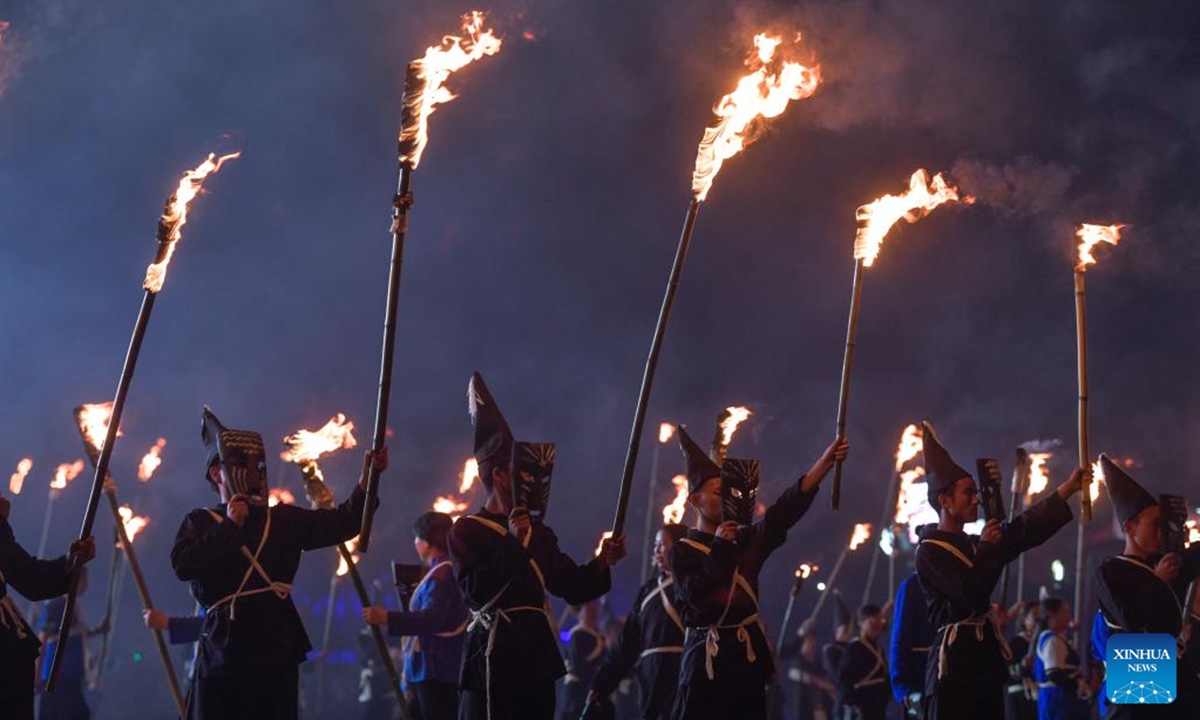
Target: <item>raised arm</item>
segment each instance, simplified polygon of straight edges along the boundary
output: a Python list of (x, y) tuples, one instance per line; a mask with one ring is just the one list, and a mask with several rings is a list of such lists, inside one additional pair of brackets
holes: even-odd
[(636, 598), (619, 636), (613, 646), (608, 649), (599, 665), (591, 690), (596, 696), (606, 697), (616, 690), (621, 681), (626, 677), (639, 658), (642, 651), (642, 634), (640, 609), (645, 594), (643, 589)]
[(304, 551), (308, 551), (333, 546), (354, 538), (359, 531), (366, 494), (361, 484), (356, 486), (350, 496), (335, 508), (325, 509), (307, 509), (285, 505), (279, 505), (272, 509), (282, 519), (286, 518), (290, 533)]
[(529, 552), (543, 573), (547, 591), (573, 605), (590, 601), (607, 593), (611, 587), (611, 574), (608, 563), (603, 557), (597, 557), (582, 565), (576, 563), (567, 555), (560, 550), (556, 536), (552, 529), (544, 525), (536, 525), (531, 529), (532, 535), (529, 546)]
[(0, 570), (9, 584), (23, 596), (31, 600), (41, 600), (64, 594), (68, 588), (68, 561), (66, 556), (51, 560), (43, 560), (32, 557), (16, 540), (7, 518), (0, 516)]

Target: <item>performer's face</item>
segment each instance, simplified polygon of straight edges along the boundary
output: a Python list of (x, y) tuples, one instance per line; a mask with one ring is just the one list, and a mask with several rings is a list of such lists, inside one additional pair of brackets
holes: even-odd
[(655, 567), (665, 572), (670, 572), (669, 561), (670, 553), (673, 543), (672, 537), (664, 531), (660, 530), (656, 533), (655, 540), (653, 562)]
[(979, 494), (973, 478), (960, 478), (955, 484), (952, 491), (948, 493), (942, 493), (939, 497), (943, 510), (948, 512), (951, 516), (965, 523), (975, 522), (979, 516)]
[(1135, 545), (1147, 554), (1155, 554), (1161, 550), (1163, 543), (1163, 524), (1161, 507), (1156, 505), (1146, 508), (1124, 524), (1124, 529), (1127, 537), (1133, 541)]
[(724, 518), (723, 499), (721, 489), (721, 481), (719, 477), (707, 479), (698, 491), (689, 496), (688, 502), (695, 508), (706, 521), (715, 524), (720, 524)]
[(870, 638), (875, 639), (879, 637), (882, 633), (886, 623), (884, 615), (881, 613), (869, 617), (864, 621), (863, 626), (865, 632)]

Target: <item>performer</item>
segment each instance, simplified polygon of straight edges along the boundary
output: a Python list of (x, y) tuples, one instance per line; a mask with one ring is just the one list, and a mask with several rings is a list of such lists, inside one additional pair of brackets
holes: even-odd
[(204, 613), (187, 616), (168, 616), (165, 612), (155, 609), (150, 610), (143, 610), (143, 619), (145, 626), (152, 630), (166, 631), (168, 644), (185, 644), (198, 641), (203, 628), (204, 620)]
[(925, 533), (918, 546), (916, 560), (918, 578), (925, 596), (930, 622), (937, 629), (927, 671), (925, 717), (929, 720), (998, 720), (1003, 717), (1007, 663), (1012, 657), (990, 611), (990, 597), (1007, 564), (1027, 550), (1041, 544), (1071, 520), (1072, 514), (1066, 500), (1080, 489), (1081, 473), (1077, 470), (1066, 483), (1007, 523), (988, 521), (980, 537), (966, 535), (962, 526), (978, 519), (980, 499), (974, 479), (950, 457), (927, 422), (923, 424), (923, 448), (929, 503), (939, 510), (938, 528)]
[(833, 441), (808, 473), (790, 485), (768, 509), (763, 519), (750, 525), (756, 503), (758, 462), (728, 459), (719, 468), (680, 427), (677, 435), (688, 466), (689, 503), (695, 510), (695, 526), (672, 548), (671, 563), (676, 585), (676, 601), (686, 629), (679, 688), (672, 715), (675, 720), (700, 720), (704, 718), (767, 718), (765, 686), (775, 667), (757, 610), (758, 574), (769, 554), (785, 543), (788, 530), (799, 521), (811, 505), (821, 481), (837, 460), (846, 459), (849, 445), (845, 439)]
[(10, 501), (0, 495), (0, 716), (14, 720), (34, 720), (35, 679), (41, 642), (16, 606), (8, 592), (9, 586), (31, 601), (45, 600), (67, 592), (70, 567), (90, 562), (95, 556), (95, 545), (92, 537), (73, 542), (67, 555), (50, 561), (32, 557), (17, 541), (8, 520), (11, 508)]
[[(548, 610), (547, 592), (577, 605), (604, 595), (611, 587), (610, 567), (625, 555), (624, 536), (604, 540), (599, 556), (580, 566), (559, 550), (556, 534), (544, 521), (533, 522), (529, 509), (514, 504), (514, 486), (548, 479), (553, 454), (546, 456), (547, 447), (522, 444), (514, 451), (514, 439), (503, 416), (479, 374), (475, 373), (469, 386), (470, 409), (475, 426), (475, 455), (488, 496), (484, 508), (459, 518), (449, 533), (449, 551), (456, 580), (471, 613), (461, 671), (459, 717), (463, 720), (551, 720), (555, 710), (555, 681), (565, 673), (552, 614)], [(541, 491), (548, 493), (549, 483), (542, 483)]]
[(1080, 656), (1065, 634), (1071, 625), (1071, 611), (1069, 605), (1060, 598), (1050, 597), (1042, 601), (1042, 618), (1039, 624), (1041, 631), (1037, 638), (1036, 658), (1034, 664), (1034, 677), (1039, 685), (1037, 720), (1090, 720), (1090, 691), (1081, 674)]
[(643, 585), (636, 596), (621, 633), (615, 644), (608, 650), (597, 671), (588, 696), (588, 705), (605, 704), (636, 663), (640, 694), (638, 718), (642, 720), (666, 720), (669, 716), (677, 687), (681, 654), (683, 650), (683, 622), (674, 602), (674, 581), (671, 574), (669, 556), (674, 544), (685, 536), (688, 528), (679, 524), (668, 524), (659, 529), (655, 538), (653, 562), (658, 574)]
[(1102, 718), (1107, 715), (1108, 707), (1106, 680), (1106, 653), (1107, 643), (1112, 631), (1104, 620), (1103, 611), (1098, 608), (1093, 619), (1091, 638), (1089, 645), (1090, 658), (1089, 663), (1089, 677), (1099, 681), (1097, 689), (1094, 695), (1097, 701), (1098, 716)]
[[(821, 661), (826, 674), (832, 681), (836, 682), (840, 671), (841, 661), (846, 649), (855, 636), (855, 620), (849, 606), (838, 589), (832, 590), (834, 601), (834, 640), (823, 647)], [(834, 717), (841, 720), (842, 712), (839, 695), (834, 698)]]
[(813, 622), (810, 618), (801, 624), (794, 641), (786, 641), (780, 653), (781, 658), (797, 657), (797, 665), (789, 670), (788, 679), (797, 684), (796, 693), (796, 717), (802, 720), (831, 720), (833, 706), (837, 696), (837, 687), (827, 674), (821, 661), (819, 638), (813, 630)]
[(859, 615), (860, 633), (847, 647), (839, 665), (838, 688), (843, 720), (886, 720), (890, 689), (888, 685), (888, 664), (878, 642), (885, 626), (885, 613), (878, 605), (867, 603), (860, 608)]
[(1036, 652), (1034, 640), (1037, 638), (1042, 606), (1040, 601), (1028, 602), (1022, 601), (1017, 614), (1019, 626), (1018, 632), (1009, 641), (1010, 653), (1011, 657), (1008, 663), (1008, 682), (1005, 698), (1005, 720), (1036, 720), (1038, 716), (1038, 683), (1034, 678), (1033, 669)]
[(893, 695), (904, 708), (906, 717), (921, 718), (926, 667), (935, 631), (930, 625), (926, 609), (926, 603), (917, 577), (914, 572), (900, 584), (895, 601), (890, 647), (890, 672)]
[[(350, 497), (335, 509), (311, 510), (288, 504), (269, 507), (265, 449), (259, 433), (225, 428), (207, 407), (202, 416), (202, 439), (207, 450), (206, 479), (220, 496), (220, 505), (190, 511), (182, 522), (170, 554), (177, 578), (190, 584), (192, 596), (206, 609), (188, 707), (189, 719), (250, 720), (298, 717), (298, 666), (312, 647), (289, 593), (302, 552), (330, 547), (353, 538), (358, 533), (364, 500), (365, 472)], [(386, 467), (386, 449), (377, 456), (367, 453), (365, 467)]]
[[(71, 634), (65, 649), (59, 647), (58, 640), (61, 619), (67, 602), (63, 595), (42, 606), (39, 619), (40, 639), (45, 648), (42, 658), (41, 683), (47, 682), (52, 657), (60, 650), (65, 653), (59, 680), (54, 693), (43, 693), (38, 703), (38, 720), (88, 720), (90, 713), (85, 690), (93, 689), (96, 670), (94, 659), (88, 655), (86, 641), (109, 631), (105, 624), (93, 628), (86, 626), (80, 605), (74, 605)], [(82, 597), (89, 588), (87, 565), (80, 569), (76, 592), (77, 597)]]
[[(1182, 554), (1171, 552), (1154, 561), (1163, 549), (1163, 513), (1158, 501), (1119, 466), (1101, 454), (1106, 486), (1113, 501), (1115, 519), (1125, 537), (1124, 553), (1104, 559), (1096, 570), (1096, 592), (1105, 622), (1117, 633), (1164, 633), (1176, 637), (1181, 634), (1183, 613), (1182, 600), (1188, 584), (1200, 576), (1200, 543), (1194, 543)], [(1200, 693), (1193, 677), (1185, 669), (1186, 662), (1177, 662), (1177, 702), (1165, 705), (1139, 705), (1110, 703), (1107, 718), (1121, 720), (1132, 718), (1191, 718), (1188, 706)]]
[(601, 609), (600, 600), (593, 600), (573, 608), (578, 622), (568, 633), (565, 657), (567, 674), (564, 679), (558, 716), (559, 720), (578, 720), (584, 709), (590, 688), (594, 680), (607, 646), (604, 637), (597, 628)]
[(405, 612), (389, 612), (381, 605), (363, 609), (364, 620), (371, 625), (386, 625), (390, 636), (412, 638), (405, 651), (405, 677), (416, 699), (411, 708), (417, 720), (451, 720), (458, 715), (458, 681), (462, 656), (463, 638), (467, 622), (467, 608), (455, 583), (448, 551), (448, 538), (453, 522), (449, 515), (432, 511), (421, 514), (413, 525), (414, 545), (421, 562), (429, 568), (413, 592), (409, 610)]

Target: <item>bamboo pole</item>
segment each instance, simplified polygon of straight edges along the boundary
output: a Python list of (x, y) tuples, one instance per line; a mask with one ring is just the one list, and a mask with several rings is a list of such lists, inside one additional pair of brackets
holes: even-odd
[[(1092, 518), (1092, 509), (1090, 493), (1091, 473), (1088, 427), (1087, 339), (1086, 334), (1086, 309), (1084, 273), (1077, 269), (1074, 275), (1075, 305), (1076, 309), (1078, 402), (1078, 455), (1079, 467), (1083, 473), (1081, 496), (1081, 517), (1077, 527), (1073, 608), (1074, 616), (1082, 629), (1086, 598), (1085, 583), (1085, 568), (1087, 561), (1085, 526)], [(1084, 652), (1081, 642), (1087, 634), (1077, 629), (1076, 636), (1080, 652)]]
[[(884, 503), (879, 522), (875, 527), (880, 528), (880, 538), (884, 529), (888, 527), (889, 520), (896, 515), (896, 495), (898, 491), (899, 474), (897, 470), (891, 474), (888, 491), (884, 499)], [(876, 572), (879, 556), (883, 552), (879, 542), (875, 542), (869, 567), (861, 604), (866, 604), (869, 600)], [(897, 551), (895, 540), (892, 542), (892, 556)], [(887, 597), (891, 597), (891, 588)]]
[(841, 569), (849, 551), (848, 546), (843, 548), (826, 582), (826, 586), (819, 597), (817, 602), (810, 614), (808, 620), (815, 621), (819, 613), (831, 592), (832, 592)]
[[(54, 504), (61, 490), (52, 487), (49, 491), (47, 505), (37, 551), (36, 557), (39, 559), (44, 559), (47, 546), (49, 530), (53, 513)], [(37, 613), (41, 603), (38, 601), (31, 601), (27, 615), (27, 622), (31, 627), (35, 624), (37, 617)]]
[[(1019, 499), (1024, 494), (1028, 481), (1027, 452), (1019, 447), (1016, 451), (1016, 464), (1014, 468), (1012, 482), (1010, 488), (1010, 497), (1008, 518), (1010, 522), (1016, 516)], [(1011, 569), (1010, 564), (1005, 564), (1001, 585), (1000, 602), (1001, 607), (1007, 608), (1009, 604), (1009, 593)], [(1018, 601), (1022, 600), (1020, 593), (1022, 587), (1018, 591)]]
[[(401, 686), (399, 674), (390, 654), (383, 631), (379, 626), (371, 625), (370, 628), (384, 668), (387, 673), (396, 698), (402, 720), (410, 720), (412, 716)], [(363, 608), (369, 607), (371, 603), (371, 598), (354, 561), (351, 553), (343, 542), (337, 546), (338, 552), (347, 564), (349, 569), (348, 573)]]
[(337, 587), (339, 578), (335, 571), (331, 575), (330, 580), (327, 606), (323, 624), (323, 628), (320, 658), (321, 662), (318, 668), (316, 703), (316, 712), (319, 716), (324, 709), (326, 670), (331, 641), (332, 629)]
[[(837, 436), (839, 440), (846, 437), (846, 424), (849, 400), (851, 371), (860, 311), (864, 264), (863, 259), (857, 259), (853, 278), (851, 303), (840, 385), (837, 418)], [(831, 507), (838, 510), (840, 502), (842, 471), (842, 460), (837, 460), (835, 464), (831, 500)]]
[(646, 512), (643, 531), (641, 562), (640, 583), (644, 584), (648, 579), (650, 561), (652, 532), (654, 513), (655, 488), (658, 477), (660, 450), (662, 443), (656, 442), (652, 453), (651, 468), (647, 490), (647, 497)]
[(123, 558), (120, 547), (119, 535), (114, 526), (111, 561), (106, 589), (106, 604), (101, 626), (106, 629), (101, 641), (101, 647), (96, 667), (95, 680), (95, 688), (99, 687), (102, 679), (112, 634), (113, 610), (119, 591), (118, 580)]

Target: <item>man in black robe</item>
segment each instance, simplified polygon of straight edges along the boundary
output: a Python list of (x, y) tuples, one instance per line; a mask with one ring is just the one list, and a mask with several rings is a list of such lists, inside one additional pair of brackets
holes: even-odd
[(684, 536), (687, 530), (684, 525), (668, 524), (657, 532), (653, 559), (658, 573), (641, 587), (634, 601), (618, 640), (608, 651), (596, 674), (589, 696), (589, 704), (605, 703), (636, 663), (640, 694), (639, 720), (668, 720), (677, 687), (684, 632), (682, 619), (674, 604), (674, 582), (670, 571), (669, 556), (673, 545)]
[[(188, 703), (189, 720), (284, 720), (298, 717), (298, 667), (312, 646), (289, 593), (302, 552), (330, 547), (351, 539), (358, 533), (365, 497), (365, 472), (349, 498), (335, 509), (311, 510), (284, 503), (269, 508), (265, 450), (259, 433), (228, 429), (205, 407), (201, 434), (207, 449), (206, 479), (222, 500), (218, 506), (190, 511), (181, 523), (170, 556), (177, 578), (190, 584), (192, 596), (206, 609)], [(377, 467), (386, 467), (386, 451), (373, 459)], [(367, 452), (367, 468), (373, 456)]]
[[(849, 606), (844, 599), (840, 591), (836, 588), (832, 591), (834, 602), (834, 617), (833, 640), (823, 646), (821, 653), (821, 660), (826, 676), (836, 683), (841, 664), (842, 657), (855, 634), (855, 620)], [(842, 714), (840, 701), (840, 697), (835, 696), (833, 705), (834, 717), (840, 720)]]
[(1009, 640), (1011, 658), (1008, 663), (1009, 676), (1006, 689), (1005, 704), (1005, 720), (1038, 720), (1038, 684), (1033, 678), (1033, 666), (1036, 649), (1034, 645), (1041, 612), (1041, 603), (1037, 601), (1021, 603), (1021, 607), (1017, 614), (1019, 626), (1017, 633)]
[[(1096, 591), (1104, 620), (1114, 633), (1164, 633), (1178, 638), (1183, 628), (1184, 609), (1182, 603), (1188, 584), (1200, 577), (1200, 543), (1194, 543), (1181, 554), (1176, 552), (1163, 553), (1163, 511), (1158, 501), (1118, 465), (1102, 454), (1105, 483), (1114, 505), (1114, 519), (1125, 539), (1124, 553), (1104, 559), (1096, 570)], [(1107, 687), (1110, 702), (1107, 718), (1120, 720), (1174, 718), (1195, 720), (1194, 709), (1200, 690), (1195, 679), (1187, 670), (1186, 656), (1177, 661), (1177, 699), (1172, 704), (1156, 705), (1122, 704), (1115, 694), (1120, 688)]]
[(552, 720), (555, 709), (555, 681), (565, 673), (553, 616), (548, 612), (547, 592), (577, 605), (604, 595), (611, 588), (610, 566), (624, 556), (624, 536), (603, 541), (600, 555), (581, 566), (559, 550), (556, 533), (543, 522), (533, 522), (528, 509), (514, 505), (513, 449), (515, 441), (501, 412), (478, 372), (474, 374), (469, 386), (469, 406), (475, 426), (475, 456), (488, 497), (484, 507), (455, 521), (449, 536), (449, 552), (457, 582), (471, 613), (464, 650), (460, 684), (459, 719), (464, 720)]
[(888, 664), (879, 642), (885, 625), (884, 611), (877, 605), (868, 603), (860, 608), (859, 617), (860, 633), (847, 647), (841, 659), (837, 679), (842, 714), (840, 720), (885, 720), (891, 692), (888, 680)]
[(719, 468), (680, 427), (679, 441), (688, 466), (689, 503), (695, 510), (695, 526), (672, 548), (671, 563), (676, 589), (676, 601), (686, 629), (679, 687), (672, 715), (675, 720), (729, 719), (761, 720), (767, 717), (766, 684), (775, 667), (758, 611), (758, 576), (769, 554), (784, 544), (789, 529), (798, 522), (811, 505), (821, 482), (836, 461), (846, 457), (849, 445), (847, 440), (835, 440), (805, 475), (788, 487), (766, 511), (762, 520), (750, 524), (743, 510), (741, 519), (728, 519), (731, 507), (754, 508), (757, 488), (757, 462), (728, 459)]
[(573, 613), (579, 621), (567, 634), (564, 656), (567, 674), (564, 678), (557, 716), (561, 720), (578, 720), (584, 711), (597, 672), (602, 662), (607, 646), (605, 638), (598, 628), (601, 611), (600, 600), (594, 600), (573, 608)]
[(6, 498), (0, 497), (0, 717), (16, 720), (32, 720), (34, 716), (34, 692), (37, 660), (41, 642), (17, 608), (8, 592), (9, 585), (31, 601), (44, 600), (66, 593), (68, 589), (69, 569), (75, 565), (90, 562), (95, 556), (95, 545), (92, 537), (71, 544), (69, 555), (53, 560), (43, 560), (32, 557), (16, 540), (8, 519), (11, 506)]
[(917, 574), (926, 600), (931, 625), (937, 630), (927, 669), (925, 717), (929, 720), (999, 720), (1003, 717), (1007, 667), (1011, 654), (990, 610), (990, 598), (1007, 564), (1027, 550), (1043, 543), (1071, 520), (1072, 514), (1066, 500), (1080, 489), (1081, 474), (1078, 470), (1058, 489), (1007, 523), (989, 519), (979, 537), (965, 534), (963, 526), (978, 519), (980, 500), (974, 478), (951, 458), (928, 423), (923, 423), (923, 450), (929, 503), (939, 510), (939, 525), (923, 534), (916, 555)]

